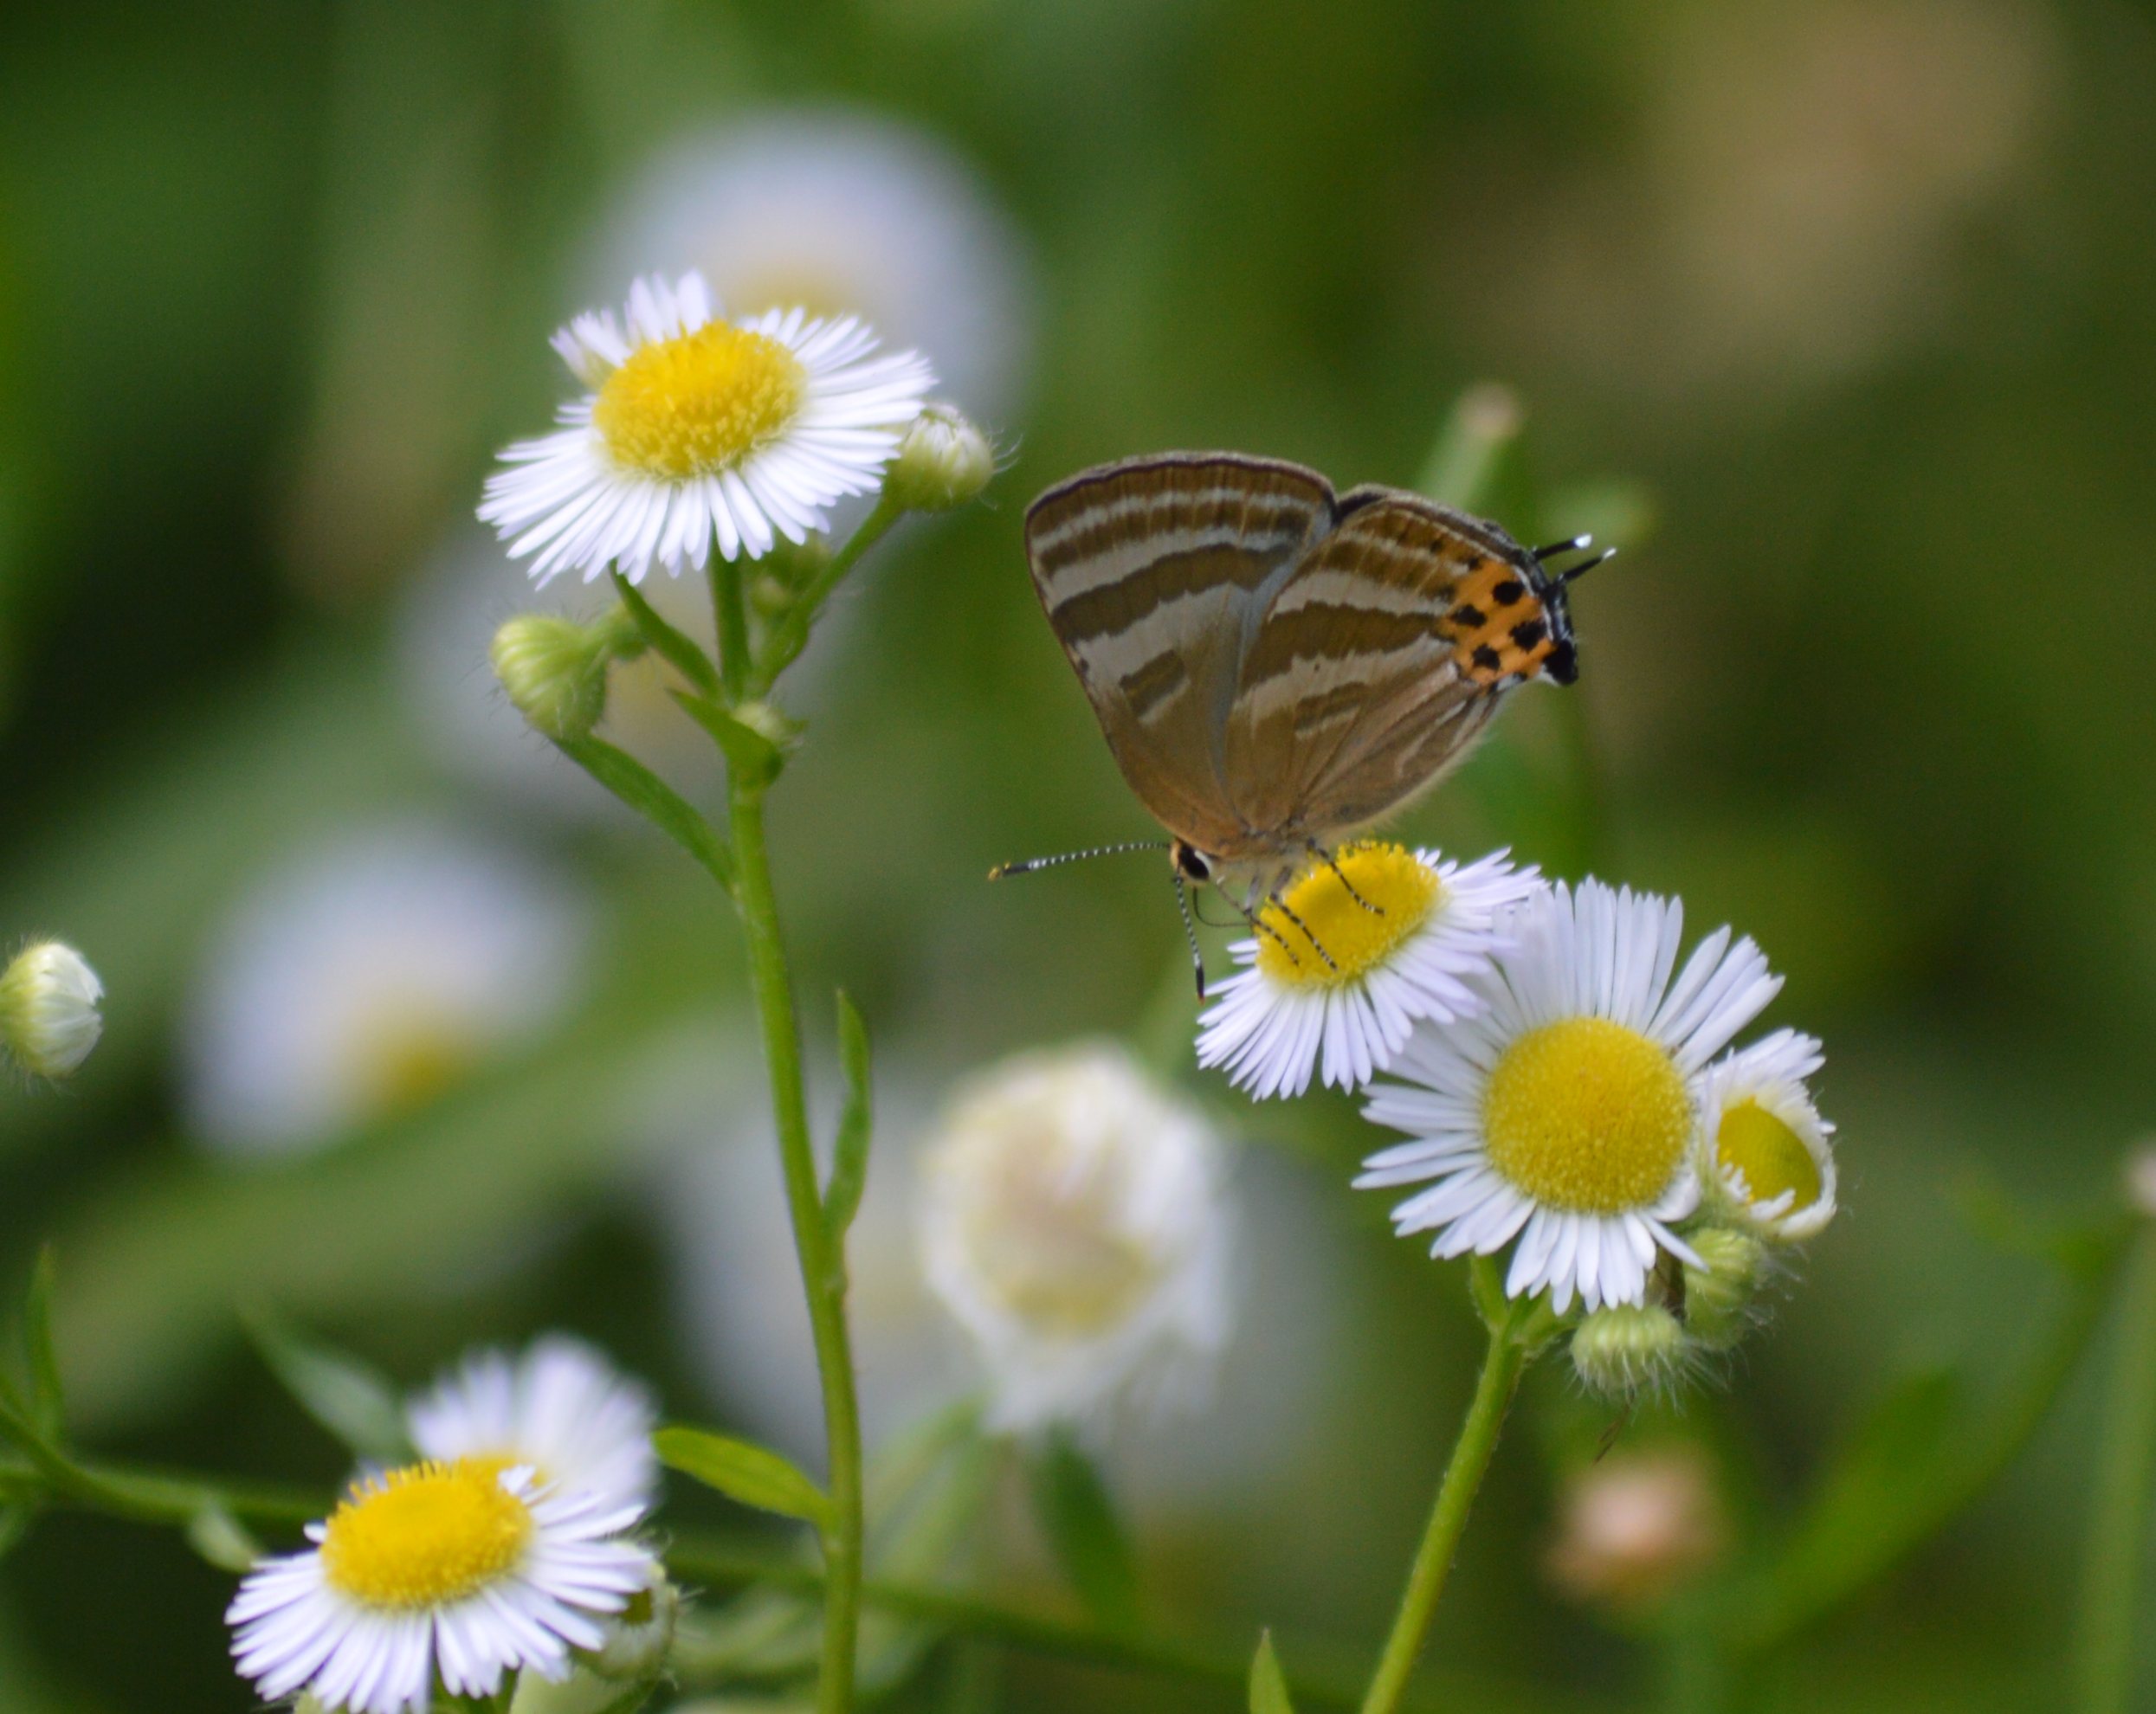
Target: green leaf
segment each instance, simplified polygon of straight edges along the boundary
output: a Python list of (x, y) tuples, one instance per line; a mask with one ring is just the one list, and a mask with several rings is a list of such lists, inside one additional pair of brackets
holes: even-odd
[(1250, 1667), (1249, 1703), (1251, 1714), (1294, 1714), (1284, 1674), (1276, 1657), (1268, 1631), (1262, 1633)]
[(694, 640), (665, 620), (617, 570), (611, 576), (623, 606), (636, 623), (636, 628), (650, 647), (707, 696), (717, 696), (720, 689), (720, 675), (715, 665)]
[(1952, 1195), (1962, 1216), (1976, 1234), (2006, 1253), (2024, 1256), (2056, 1268), (2071, 1278), (2085, 1279), (2099, 1277), (2114, 1262), (2134, 1221), (2126, 1211), (2062, 1218), (2027, 1209), (1991, 1175), (1972, 1171), (1955, 1186)]
[(824, 1196), (825, 1226), (835, 1241), (843, 1237), (856, 1214), (865, 1187), (873, 1117), (870, 1046), (865, 1024), (848, 995), (842, 989), (836, 995), (840, 1055), (847, 1093), (836, 1137), (833, 1163)]
[(599, 738), (588, 737), (571, 740), (554, 739), (556, 746), (618, 799), (678, 843), (730, 893), (733, 886), (732, 859), (722, 840), (697, 810), (655, 774), (629, 754)]
[(783, 754), (771, 741), (711, 699), (676, 689), (669, 693), (676, 702), (713, 738), (726, 756), (730, 774), (747, 783), (764, 786), (777, 777), (783, 766)]
[(1470, 512), (1488, 510), (1497, 469), (1518, 439), (1523, 423), (1523, 410), (1518, 397), (1507, 388), (1494, 383), (1468, 388), (1459, 396), (1416, 484), (1417, 491), (1443, 503)]
[(1057, 1433), (1030, 1460), (1031, 1489), (1037, 1518), (1071, 1586), (1096, 1619), (1114, 1628), (1135, 1629), (1139, 1618), (1135, 1566), (1129, 1544), (1094, 1464), (1068, 1434)]
[(829, 1498), (814, 1481), (778, 1453), (736, 1438), (680, 1426), (662, 1427), (654, 1437), (654, 1447), (663, 1463), (744, 1505), (810, 1523), (820, 1529), (829, 1527), (832, 1514)]
[(249, 1333), (273, 1374), (307, 1414), (360, 1459), (401, 1463), (410, 1456), (410, 1448), (400, 1395), (386, 1378), (358, 1359), (310, 1338), (265, 1312), (246, 1316)]
[(51, 1308), (55, 1272), (55, 1253), (50, 1245), (41, 1249), (25, 1298), (23, 1334), (31, 1384), (30, 1413), (36, 1427), (48, 1440), (58, 1440), (64, 1418), (64, 1398), (52, 1329)]
[(23, 1538), (35, 1519), (36, 1509), (35, 1503), (28, 1498), (19, 1498), (0, 1503), (0, 1560), (3, 1560)]
[(225, 1509), (212, 1505), (197, 1512), (185, 1527), (186, 1540), (197, 1554), (213, 1567), (238, 1575), (250, 1570), (264, 1555), (258, 1540)]

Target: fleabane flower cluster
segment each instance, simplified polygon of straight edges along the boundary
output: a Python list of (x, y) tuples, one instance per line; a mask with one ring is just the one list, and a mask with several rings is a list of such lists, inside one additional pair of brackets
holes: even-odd
[(1673, 1382), (1700, 1353), (1729, 1349), (1745, 1331), (1774, 1249), (1816, 1236), (1837, 1208), (1832, 1133), (1807, 1087), (1824, 1061), (1817, 1040), (1785, 1029), (1731, 1049), (1782, 986), (1754, 943), (1719, 929), (1683, 957), (1682, 905), (1597, 882), (1552, 886), (1499, 854), (1466, 865), (1393, 844), (1365, 841), (1315, 859), (1254, 918), (1256, 934), (1232, 949), (1239, 968), (1201, 1019), (1197, 1055), (1259, 1099), (1301, 1093), (1314, 1081), (1368, 1092), (1365, 1116), (1410, 1139), (1369, 1156), (1359, 1187), (1411, 1189), (1392, 1215), (1400, 1234), (1427, 1234), (1435, 1256), (1509, 1253), (1503, 1284), (1510, 1297), (1543, 1296), (1556, 1315), (1585, 1314), (1573, 1334), (1574, 1363), (1590, 1386), (1617, 1396)]
[(879, 355), (879, 338), (854, 316), (814, 317), (799, 308), (771, 309), (738, 322), (726, 319), (698, 273), (671, 280), (654, 274), (634, 283), (622, 318), (605, 309), (580, 314), (556, 334), (552, 345), (587, 391), (560, 409), (557, 432), (506, 448), (503, 469), (488, 480), (478, 515), (509, 540), (512, 557), (530, 557), (536, 582), (573, 570), (589, 582), (611, 565), (635, 583), (656, 564), (673, 573), (706, 564), (713, 545), (724, 559), (762, 557), (782, 538), (799, 544), (828, 524), (825, 508), (847, 496), (873, 492), (934, 383), (928, 362), (913, 352)]
[(652, 1403), (641, 1388), (616, 1375), (596, 1352), (568, 1340), (551, 1339), (517, 1361), (498, 1352), (478, 1355), (407, 1408), (407, 1427), (421, 1461), (361, 1474), (327, 1518), (307, 1526), (308, 1550), (265, 1560), (249, 1574), (228, 1611), (237, 1669), (270, 1701), (302, 1694), (342, 1714), (417, 1714), (436, 1697), (492, 1698), (524, 1671), (558, 1683), (582, 1660), (604, 1672), (612, 1656), (636, 1651), (657, 1610), (671, 1615), (673, 1600), (652, 1551), (632, 1533), (653, 1501)]

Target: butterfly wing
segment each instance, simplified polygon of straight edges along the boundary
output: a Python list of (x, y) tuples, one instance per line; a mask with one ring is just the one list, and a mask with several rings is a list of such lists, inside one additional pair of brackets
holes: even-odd
[(1248, 821), (1282, 852), (1376, 819), (1432, 783), (1464, 756), (1509, 690), (1545, 670), (1570, 672), (1569, 632), (1555, 602), (1543, 605), (1548, 582), (1531, 556), (1494, 527), (1401, 491), (1361, 487), (1338, 501), (1338, 521), (1273, 593), (1243, 653), (1225, 733), (1225, 776), (1253, 783), (1241, 804)]
[(1274, 596), (1304, 562), (1307, 548), (1332, 525), (1335, 497), (1323, 476), (1298, 465), (1230, 454), (1174, 454), (1139, 458), (1083, 472), (1042, 494), (1027, 513), (1026, 539), (1033, 579), (1048, 618), (1086, 691), (1119, 766), (1133, 791), (1166, 828), (1204, 852), (1233, 860), (1250, 843), (1249, 820), (1239, 802), (1224, 734), (1247, 643)]

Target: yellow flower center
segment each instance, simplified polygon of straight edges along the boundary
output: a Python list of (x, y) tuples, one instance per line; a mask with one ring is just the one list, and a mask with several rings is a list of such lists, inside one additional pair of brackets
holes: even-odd
[(341, 1503), (328, 1521), (320, 1552), (329, 1584), (369, 1606), (400, 1609), (435, 1607), (461, 1600), (489, 1585), (516, 1564), (526, 1548), (534, 1527), (528, 1506), (500, 1484), (501, 1462), (492, 1459), (465, 1459), (449, 1463), (425, 1463), (393, 1470), (368, 1482)]
[(1750, 1098), (1730, 1107), (1722, 1116), (1716, 1138), (1717, 1156), (1723, 1166), (1741, 1171), (1749, 1197), (1755, 1202), (1771, 1202), (1785, 1192), (1793, 1192), (1791, 1213), (1816, 1204), (1824, 1189), (1818, 1165), (1803, 1141), (1789, 1124)]
[(715, 320), (692, 332), (639, 347), (604, 382), (592, 418), (616, 465), (647, 475), (676, 480), (719, 473), (739, 463), (781, 433), (798, 410), (806, 390), (807, 372), (790, 350), (774, 339)]
[(1544, 1206), (1605, 1215), (1650, 1205), (1661, 1197), (1680, 1164), (1695, 1122), (1685, 1082), (1666, 1051), (1643, 1034), (1607, 1019), (1578, 1016), (1533, 1029), (1507, 1047), (1490, 1073), (1482, 1112), (1489, 1163), (1514, 1186)]
[(356, 1028), (351, 1063), (365, 1117), (378, 1120), (414, 1112), (427, 1105), (461, 1080), (481, 1058), (480, 1046), (468, 1026), (445, 1015), (442, 1008), (400, 1002), (383, 1005), (377, 1015), (362, 1020)]
[(1383, 963), (1423, 925), (1443, 900), (1444, 887), (1436, 873), (1410, 850), (1396, 844), (1366, 841), (1342, 848), (1330, 863), (1319, 862), (1299, 878), (1283, 896), (1287, 910), (1270, 904), (1262, 912), (1257, 966), (1269, 979), (1284, 985), (1341, 986), (1356, 981)]
[(970, 1247), (976, 1265), (994, 1294), (1013, 1313), (1045, 1337), (1083, 1337), (1102, 1332), (1121, 1323), (1153, 1288), (1159, 1269), (1144, 1246), (1119, 1227), (1110, 1174), (1098, 1170), (1073, 1174), (1065, 1152), (1046, 1141), (1040, 1150), (1007, 1150), (999, 1157), (968, 1221)]

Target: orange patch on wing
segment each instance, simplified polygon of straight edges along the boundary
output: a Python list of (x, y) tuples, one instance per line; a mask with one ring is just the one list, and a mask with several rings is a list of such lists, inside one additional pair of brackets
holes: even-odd
[(1552, 653), (1553, 645), (1544, 607), (1523, 574), (1503, 558), (1489, 557), (1481, 561), (1456, 583), (1442, 628), (1454, 646), (1455, 657), (1462, 675), (1488, 686), (1511, 676), (1532, 676)]

